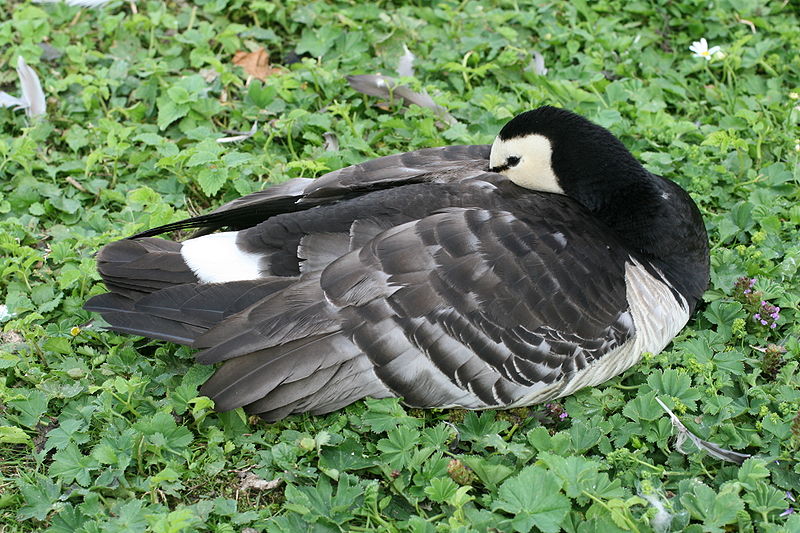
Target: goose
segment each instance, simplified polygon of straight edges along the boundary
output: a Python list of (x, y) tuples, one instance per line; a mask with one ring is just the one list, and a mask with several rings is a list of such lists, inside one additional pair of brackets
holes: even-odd
[[(502, 128), (492, 145), (444, 146), (377, 158), (311, 179), (298, 177), (232, 201), (207, 214), (161, 226), (106, 245), (97, 254), (98, 270), (109, 292), (91, 297), (84, 309), (100, 313), (112, 330), (186, 345), (198, 349), (196, 361), (206, 364), (222, 363), (200, 390), (221, 411), (240, 407), (271, 422), (295, 413), (327, 414), (364, 398), (400, 397), (409, 407), (430, 408), (498, 409), (526, 406), (562, 397), (609, 380), (636, 364), (644, 352), (659, 353), (686, 324), (710, 280), (708, 239), (701, 214), (690, 196), (676, 183), (647, 171), (610, 131), (570, 111), (546, 105), (516, 116)], [(165, 232), (196, 229), (191, 239), (177, 242), (155, 237)]]

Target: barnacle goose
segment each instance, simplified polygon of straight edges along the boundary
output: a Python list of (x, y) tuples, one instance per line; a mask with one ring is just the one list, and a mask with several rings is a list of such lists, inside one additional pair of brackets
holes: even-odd
[[(492, 146), (446, 146), (383, 157), (326, 174), (316, 180), (297, 178), (233, 201), (208, 214), (159, 227), (103, 247), (96, 260), (109, 292), (91, 298), (84, 308), (101, 313), (113, 330), (193, 346), (201, 363), (223, 363), (201, 389), (222, 411), (239, 407), (273, 421), (298, 412), (327, 413), (365, 397), (400, 397), (411, 406), (479, 409), (523, 406), (556, 398), (605, 381), (633, 366), (644, 351), (660, 352), (684, 326), (707, 285), (709, 273), (708, 240), (701, 215), (688, 194), (675, 183), (647, 171), (609, 131), (569, 111), (547, 106), (520, 114), (504, 126)], [(152, 236), (189, 228), (199, 229), (194, 238), (177, 243)]]

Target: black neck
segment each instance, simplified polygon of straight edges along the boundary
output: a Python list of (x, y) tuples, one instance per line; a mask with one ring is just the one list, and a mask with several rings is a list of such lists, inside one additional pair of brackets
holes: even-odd
[(700, 212), (689, 195), (675, 183), (641, 169), (645, 173), (639, 175), (637, 180), (628, 183), (605, 197), (602, 205), (597, 205), (592, 211), (615, 231), (633, 249), (659, 268), (671, 283), (687, 300), (692, 310), (707, 287), (709, 279), (709, 258), (708, 239)]

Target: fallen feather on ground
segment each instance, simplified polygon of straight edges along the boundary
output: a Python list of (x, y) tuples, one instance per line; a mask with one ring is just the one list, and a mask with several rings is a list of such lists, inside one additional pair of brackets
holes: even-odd
[(34, 3), (64, 3), (70, 6), (76, 7), (93, 8), (99, 7), (111, 1), (112, 0), (33, 0)]
[(216, 139), (216, 142), (221, 143), (226, 143), (239, 142), (247, 139), (253, 136), (257, 131), (258, 126), (258, 122), (256, 121), (248, 132), (232, 132), (236, 135)]
[(543, 55), (534, 49), (533, 54), (533, 59), (531, 67), (534, 72), (539, 75), (545, 75), (549, 70), (545, 67), (545, 63)]
[(337, 137), (335, 133), (329, 132), (325, 132), (323, 135), (325, 142), (324, 146), (326, 151), (339, 151), (339, 142)]
[(674, 428), (678, 431), (676, 438), (675, 448), (679, 453), (687, 454), (681, 447), (688, 437), (698, 448), (705, 451), (711, 456), (721, 460), (735, 463), (740, 465), (752, 455), (744, 454), (723, 448), (713, 443), (701, 439), (686, 428), (678, 418), (658, 397), (654, 398), (670, 417)]
[(414, 77), (414, 70), (413, 65), (416, 58), (413, 53), (409, 50), (405, 43), (403, 46), (404, 52), (399, 61), (398, 65), (397, 72), (400, 77)]
[(379, 75), (349, 75), (347, 79), (352, 88), (361, 93), (372, 96), (391, 99), (401, 99), (408, 105), (412, 104), (433, 109), (446, 123), (451, 124), (456, 122), (455, 118), (450, 115), (445, 108), (435, 103), (431, 97), (426, 93), (419, 93), (415, 92), (405, 85), (398, 85), (395, 79), (387, 76)]
[(30, 67), (26, 63), (22, 56), (18, 57), (17, 72), (20, 79), (21, 92), (21, 96), (18, 98), (1, 91), (0, 92), (0, 107), (14, 107), (17, 109), (24, 108), (29, 118), (46, 114), (46, 102), (39, 78), (35, 71)]
[(263, 479), (251, 472), (246, 472), (240, 475), (241, 481), (239, 489), (243, 491), (248, 490), (255, 490), (259, 491), (272, 490), (280, 486), (283, 481), (280, 477), (272, 480), (267, 480)]

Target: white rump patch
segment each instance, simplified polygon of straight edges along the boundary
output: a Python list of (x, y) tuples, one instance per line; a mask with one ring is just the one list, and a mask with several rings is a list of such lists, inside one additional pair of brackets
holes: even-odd
[(203, 283), (218, 283), (262, 278), (259, 266), (262, 255), (241, 251), (236, 242), (238, 232), (221, 232), (187, 240), (182, 243), (181, 254), (185, 262)]

